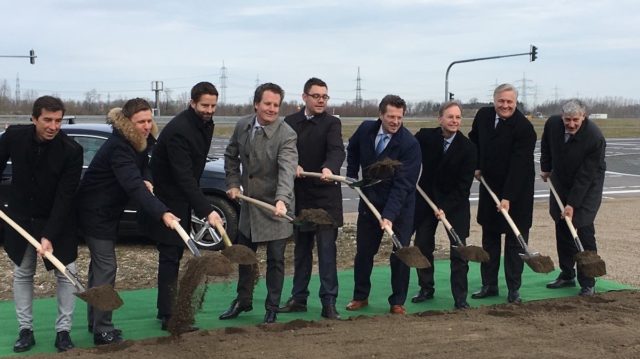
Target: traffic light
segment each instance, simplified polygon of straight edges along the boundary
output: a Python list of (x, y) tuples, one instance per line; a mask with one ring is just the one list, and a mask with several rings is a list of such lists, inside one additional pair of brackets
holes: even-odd
[(450, 102), (452, 100), (454, 100), (454, 93), (449, 92), (449, 98)]
[(30, 61), (31, 64), (35, 64), (35, 60), (36, 56), (35, 57), (35, 52), (32, 48), (29, 53)]
[(533, 45), (531, 45), (530, 58), (530, 62), (534, 62), (537, 58), (537, 47)]

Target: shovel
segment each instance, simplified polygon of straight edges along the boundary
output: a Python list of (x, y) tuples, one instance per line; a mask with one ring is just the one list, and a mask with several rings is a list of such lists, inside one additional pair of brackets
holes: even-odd
[[(584, 275), (588, 277), (599, 277), (606, 274), (606, 264), (595, 251), (585, 251), (578, 236), (576, 229), (572, 223), (570, 218), (564, 216), (565, 221), (569, 229), (572, 236), (578, 252), (576, 255), (577, 266)], [(564, 210), (564, 207), (560, 198), (551, 180), (549, 178), (548, 182), (551, 190), (559, 207), (561, 214)]]
[(178, 233), (181, 238), (185, 243), (187, 247), (192, 253), (195, 257), (200, 257), (202, 256), (195, 242), (186, 232), (178, 222), (174, 220), (174, 224), (173, 229)]
[(206, 274), (212, 276), (227, 276), (232, 270), (231, 263), (229, 259), (225, 256), (215, 253), (212, 255), (203, 256), (200, 252), (192, 239), (176, 220), (174, 224), (174, 229), (188, 246), (195, 258), (190, 259), (190, 262), (194, 262), (193, 266), (207, 267)]
[[(85, 288), (80, 282), (76, 274), (71, 271), (50, 252), (46, 251), (44, 255), (56, 268), (62, 274), (73, 284), (77, 292), (74, 294), (92, 306), (102, 311), (111, 311), (117, 309), (123, 305), (123, 301), (111, 285), (107, 284), (85, 290)], [(41, 249), (41, 244), (25, 230), (9, 217), (4, 212), (0, 210), (0, 217), (27, 240), (32, 245), (39, 250)]]
[[(459, 236), (446, 217), (438, 218), (443, 224), (454, 242), (455, 243), (451, 246), (460, 253), (460, 254), (465, 260), (477, 262), (487, 262), (490, 258), (489, 254), (483, 249), (479, 247), (471, 245), (469, 246), (464, 245)], [(416, 189), (434, 211), (438, 211), (438, 208), (419, 185), (416, 185)]]
[[(359, 181), (354, 179), (343, 176), (335, 175), (330, 175), (326, 177), (331, 180), (347, 184), (350, 188), (359, 187), (366, 187), (374, 185), (382, 181), (383, 180), (378, 178), (374, 179), (370, 178), (365, 178)], [(312, 172), (306, 172), (303, 171), (299, 173), (301, 176), (308, 177), (320, 178), (324, 175), (322, 173)]]
[[(316, 225), (332, 225), (335, 223), (333, 219), (325, 210), (319, 209), (306, 209), (301, 211), (300, 215), (295, 218), (295, 219), (284, 213), (282, 217), (293, 224), (300, 226), (309, 224)], [(242, 200), (267, 210), (274, 212), (276, 211), (276, 207), (268, 203), (242, 194), (238, 194), (237, 197)]]
[[(222, 237), (224, 243), (226, 247), (222, 252), (223, 255), (233, 262), (244, 265), (250, 265), (257, 264), (257, 258), (255, 253), (249, 247), (242, 245), (233, 245), (229, 238), (227, 233), (222, 224), (216, 222), (215, 225), (216, 228)], [(209, 225), (208, 221), (205, 226)]]
[[(554, 264), (552, 260), (549, 256), (543, 256), (538, 252), (530, 252), (524, 239), (511, 217), (504, 208), (500, 207), (500, 211), (511, 228), (519, 243), (525, 252), (524, 254), (520, 253), (520, 257), (525, 261), (534, 272), (541, 273), (548, 273), (554, 270)], [(500, 201), (494, 192), (490, 188), (486, 182), (484, 177), (480, 176), (480, 180), (489, 194), (491, 195), (497, 206), (500, 206)]]

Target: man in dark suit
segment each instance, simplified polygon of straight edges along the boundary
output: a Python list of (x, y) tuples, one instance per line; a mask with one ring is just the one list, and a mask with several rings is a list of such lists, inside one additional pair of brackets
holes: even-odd
[(481, 264), (482, 289), (472, 294), (472, 298), (478, 299), (498, 295), (498, 275), (500, 264), (501, 234), (505, 234), (504, 270), (508, 291), (507, 301), (511, 303), (521, 303), (519, 291), (524, 263), (518, 254), (523, 250), (499, 209), (503, 208), (508, 212), (526, 241), (532, 222), (534, 181), (535, 173), (533, 155), (537, 136), (531, 123), (517, 108), (517, 89), (511, 84), (502, 84), (494, 90), (494, 106), (481, 108), (476, 114), (469, 136), (470, 140), (476, 144), (478, 152), (476, 178), (482, 176), (501, 201), (498, 208), (484, 186), (480, 186), (480, 194), (477, 217), (477, 221), (482, 227), (482, 246), (489, 254), (490, 260)]
[[(285, 92), (277, 84), (265, 83), (256, 88), (253, 99), (255, 114), (239, 119), (225, 151), (225, 169), (228, 198), (235, 199), (243, 191), (245, 195), (274, 205), (276, 212), (269, 212), (243, 201), (241, 205), (237, 243), (249, 247), (255, 252), (260, 244), (265, 244), (267, 253), (266, 279), (267, 295), (264, 302), (265, 310), (264, 323), (270, 324), (276, 322), (284, 280), (285, 250), (287, 241), (293, 234), (292, 224), (279, 218), (295, 207), (294, 198), (294, 182), (298, 158), (295, 131), (278, 116)], [(255, 278), (250, 265), (239, 265), (237, 296), (232, 302), (229, 308), (218, 317), (222, 320), (236, 318), (240, 313), (252, 310), (253, 292)]]
[[(415, 136), (419, 143), (422, 151), (422, 173), (419, 184), (440, 210), (435, 213), (421, 196), (417, 194), (415, 225), (416, 232), (415, 243), (433, 266), (429, 268), (417, 270), (420, 292), (412, 298), (412, 302), (418, 303), (434, 297), (434, 264), (435, 234), (440, 216), (445, 215), (464, 243), (469, 234), (470, 222), (470, 206), (469, 202), (470, 188), (473, 181), (477, 157), (475, 145), (459, 131), (462, 119), (462, 111), (459, 103), (454, 101), (444, 102), (439, 111), (439, 119), (440, 127), (428, 129), (423, 128)], [(451, 269), (451, 288), (455, 309), (464, 309), (469, 307), (467, 300), (467, 284), (468, 262), (452, 247), (450, 251)]]
[[(19, 337), (13, 348), (14, 352), (28, 351), (35, 343), (33, 328), (33, 295), (37, 256), (43, 256), (45, 252), (51, 252), (72, 272), (76, 271), (77, 243), (74, 224), (70, 216), (72, 204), (80, 179), (83, 161), (83, 148), (60, 131), (65, 108), (61, 100), (50, 96), (43, 96), (34, 101), (31, 125), (11, 125), (0, 138), (0, 174), (4, 170), (10, 158), (12, 165), (11, 190), (9, 194), (7, 211), (10, 217), (34, 237), (40, 240), (41, 248), (38, 252), (23, 237), (10, 227), (6, 226), (4, 247), (9, 257), (14, 263), (13, 281), (14, 299), (19, 328)], [(57, 304), (58, 314), (55, 325), (56, 334), (55, 345), (58, 351), (66, 351), (74, 347), (70, 337), (75, 301), (75, 287), (61, 272), (55, 269), (57, 284)], [(55, 267), (45, 259), (45, 266), (48, 271)]]
[[(357, 247), (354, 263), (354, 289), (353, 298), (345, 309), (352, 311), (358, 310), (368, 305), (368, 298), (371, 286), (370, 277), (373, 266), (373, 259), (379, 248), (385, 227), (391, 227), (404, 247), (410, 244), (415, 206), (415, 187), (419, 174), (421, 159), (420, 147), (414, 136), (402, 124), (407, 103), (397, 95), (386, 95), (379, 105), (379, 119), (375, 121), (364, 121), (358, 128), (349, 140), (347, 159), (347, 177), (357, 178), (361, 167), (365, 173), (367, 167), (380, 160), (387, 158), (399, 161), (403, 164), (395, 172), (392, 178), (379, 184), (361, 189), (364, 193), (381, 213), (382, 219), (378, 220), (362, 200), (359, 204), (356, 243)], [(392, 292), (388, 299), (391, 314), (405, 314), (404, 302), (406, 301), (410, 274), (409, 267), (392, 253), (390, 257)]]
[[(180, 223), (186, 231), (190, 231), (191, 210), (200, 218), (206, 218), (210, 224), (221, 223), (221, 218), (212, 207), (198, 185), (205, 166), (210, 148), (214, 127), (213, 119), (218, 99), (218, 92), (214, 85), (208, 82), (200, 82), (191, 89), (191, 100), (188, 108), (173, 118), (164, 128), (159, 137), (150, 162), (155, 194), (177, 217), (181, 219)], [(157, 318), (161, 320), (161, 329), (166, 330), (171, 315), (176, 282), (178, 277), (180, 261), (183, 255), (185, 244), (175, 231), (159, 222), (151, 227), (151, 238), (156, 240), (159, 253), (158, 277)]]
[[(578, 235), (585, 250), (597, 251), (594, 221), (601, 203), (606, 166), (605, 159), (606, 141), (597, 125), (586, 117), (586, 107), (581, 101), (573, 99), (563, 105), (561, 116), (552, 116), (546, 121), (541, 142), (541, 177), (545, 182), (550, 179), (565, 206), (562, 214), (554, 197), (550, 196), (550, 214), (556, 223), (556, 242), (561, 271), (557, 279), (547, 284), (547, 288), (575, 287), (575, 256), (577, 251), (568, 227), (563, 218), (569, 217), (577, 230)], [(576, 274), (581, 288), (579, 295), (590, 296), (594, 294), (595, 278), (585, 276), (579, 269)]]
[(308, 286), (312, 270), (314, 241), (317, 241), (318, 262), (320, 282), (319, 294), (322, 304), (322, 316), (331, 319), (340, 319), (335, 306), (338, 290), (338, 283), (336, 263), (336, 241), (339, 227), (343, 225), (342, 197), (340, 184), (323, 178), (319, 179), (300, 177), (299, 173), (303, 171), (320, 172), (324, 175), (339, 174), (345, 155), (340, 120), (326, 113), (326, 107), (329, 99), (327, 83), (317, 78), (311, 78), (305, 83), (302, 96), (305, 106), (302, 110), (285, 118), (285, 122), (296, 131), (298, 138), (297, 144), (298, 156), (297, 176), (295, 183), (296, 211), (312, 208), (320, 208), (326, 210), (335, 221), (335, 227), (311, 228), (299, 227), (295, 229), (294, 273), (291, 297), (284, 307), (280, 308), (280, 312), (299, 312), (307, 310)]

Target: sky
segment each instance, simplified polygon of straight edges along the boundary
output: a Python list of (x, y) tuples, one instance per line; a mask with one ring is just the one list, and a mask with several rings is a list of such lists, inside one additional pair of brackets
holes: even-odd
[[(456, 64), (449, 73), (449, 90), (460, 101), (490, 101), (493, 87), (507, 81), (521, 89), (520, 98), (530, 105), (571, 97), (588, 98), (616, 97), (640, 101), (640, 0), (528, 0), (413, 0), (237, 1), (197, 0), (167, 1), (21, 0), (0, 3), (0, 55), (27, 55), (32, 48), (38, 57), (32, 66), (27, 58), (0, 58), (0, 81), (6, 80), (14, 92), (18, 74), (22, 96), (30, 90), (40, 95), (53, 94), (68, 99), (84, 99), (88, 91), (95, 89), (102, 100), (137, 97), (154, 98), (150, 82), (162, 80), (165, 91), (161, 97), (182, 98), (198, 81), (211, 81), (225, 94), (220, 97), (228, 103), (249, 103), (257, 82), (273, 82), (283, 86), (286, 100), (300, 100), (304, 82), (313, 75), (327, 81), (332, 104), (353, 101), (356, 95), (358, 67), (360, 71), (362, 98), (378, 102), (387, 93), (397, 94), (409, 101), (442, 101), (445, 96), (445, 71), (452, 61), (529, 52), (532, 44), (538, 47), (538, 59), (533, 63), (525, 56)], [(222, 88), (222, 74), (226, 76), (226, 88)]]

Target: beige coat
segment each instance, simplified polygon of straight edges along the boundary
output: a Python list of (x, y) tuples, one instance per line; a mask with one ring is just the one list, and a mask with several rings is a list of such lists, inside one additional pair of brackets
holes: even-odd
[[(237, 124), (225, 152), (225, 167), (227, 188), (242, 188), (243, 194), (263, 201), (273, 205), (279, 200), (285, 203), (290, 213), (294, 213), (294, 182), (298, 158), (296, 143), (297, 137), (295, 131), (280, 118), (273, 123), (264, 127), (264, 135), (251, 139), (255, 115), (240, 118)], [(285, 220), (276, 217), (269, 211), (244, 202), (241, 205), (239, 228), (242, 234), (256, 242), (264, 242), (288, 238), (293, 234), (293, 226)]]

